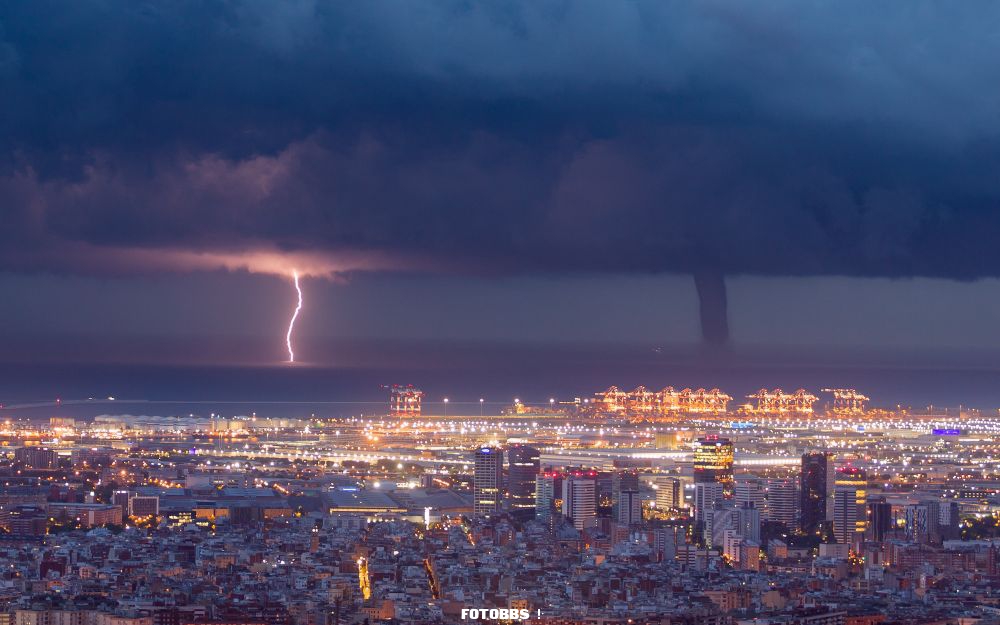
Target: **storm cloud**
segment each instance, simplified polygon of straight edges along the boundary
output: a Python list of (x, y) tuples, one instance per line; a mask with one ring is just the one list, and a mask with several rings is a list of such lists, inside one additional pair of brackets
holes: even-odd
[(1000, 7), (994, 3), (642, 2), (381, 3), (273, 2), (10, 2), (0, 8), (0, 268), (100, 273), (227, 268), (281, 273), (284, 259), (315, 275), (333, 276), (356, 270), (405, 270), (483, 273), (675, 272), (701, 276), (702, 300), (723, 308), (701, 314), (725, 340), (725, 275), (930, 276), (963, 279), (1000, 275), (1000, 35)]

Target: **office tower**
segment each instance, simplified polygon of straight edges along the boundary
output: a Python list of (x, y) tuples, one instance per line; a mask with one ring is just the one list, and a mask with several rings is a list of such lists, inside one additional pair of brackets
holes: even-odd
[(735, 482), (733, 499), (737, 506), (742, 508), (745, 504), (751, 503), (762, 515), (766, 509), (766, 484), (763, 479), (750, 477), (741, 478)]
[(761, 515), (759, 510), (754, 506), (753, 502), (748, 502), (738, 506), (739, 520), (739, 524), (737, 530), (740, 536), (744, 539), (749, 541), (760, 542), (760, 537)]
[(887, 502), (885, 497), (868, 498), (866, 518), (867, 517), (866, 539), (870, 541), (881, 542), (885, 539), (886, 532), (893, 530), (892, 513), (892, 508), (891, 504)]
[(728, 497), (731, 492), (734, 479), (733, 467), (734, 461), (734, 449), (730, 440), (716, 436), (708, 436), (696, 441), (693, 457), (695, 483), (705, 483), (716, 482), (724, 485), (724, 491)]
[(789, 529), (797, 528), (798, 516), (798, 485), (796, 480), (789, 478), (784, 479), (767, 479), (767, 505), (764, 512), (767, 520), (783, 523)]
[(128, 517), (130, 510), (129, 502), (131, 497), (131, 492), (126, 490), (120, 490), (118, 491), (114, 491), (112, 495), (112, 503), (122, 509), (122, 518), (124, 519)]
[(534, 516), (536, 476), (539, 472), (540, 464), (540, 452), (535, 448), (524, 445), (514, 445), (508, 449), (509, 474), (508, 499), (511, 513), (520, 518), (529, 518)]
[(909, 539), (921, 543), (932, 543), (940, 541), (940, 528), (941, 506), (937, 501), (923, 501), (919, 503), (906, 506), (905, 513), (906, 532)]
[(864, 470), (856, 467), (842, 467), (836, 471), (834, 502), (834, 534), (838, 542), (844, 544), (854, 544), (858, 539), (862, 538), (866, 528), (866, 521), (867, 511), (865, 507), (867, 491), (867, 477)]
[(717, 501), (706, 513), (706, 534), (712, 534), (711, 546), (722, 546), (723, 532), (730, 532), (742, 539), (750, 541), (759, 542), (760, 538), (760, 512), (751, 504), (739, 506), (730, 500)]
[(633, 518), (632, 501), (638, 502), (639, 480), (636, 471), (620, 471), (612, 474), (612, 518), (621, 523), (639, 522), (628, 520)]
[(577, 473), (566, 476), (563, 481), (562, 492), (563, 505), (562, 510), (564, 516), (572, 519), (573, 526), (581, 530), (591, 525), (596, 516), (596, 476), (592, 473)]
[(848, 488), (839, 488), (835, 491), (834, 500), (834, 517), (833, 526), (834, 536), (838, 543), (850, 545), (854, 544), (857, 537), (857, 527), (862, 516), (856, 495), (856, 490)]
[(500, 512), (502, 504), (502, 495), (501, 491), (503, 454), (502, 449), (490, 447), (482, 447), (475, 452), (474, 473), (474, 515), (479, 516), (491, 516)]
[(535, 486), (535, 517), (539, 520), (546, 521), (551, 518), (554, 507), (555, 493), (555, 475), (548, 473), (536, 475)]
[(634, 525), (641, 524), (643, 520), (642, 513), (641, 499), (638, 491), (624, 490), (620, 492), (620, 498), (618, 503), (616, 521), (621, 524), (626, 525)]
[(799, 526), (803, 532), (811, 533), (818, 531), (822, 523), (829, 518), (828, 511), (828, 501), (833, 495), (833, 468), (832, 455), (826, 452), (811, 452), (803, 455), (801, 461), (800, 486), (799, 490), (800, 500), (799, 510), (800, 514), (800, 521)]
[(954, 539), (959, 537), (960, 533), (959, 525), (960, 517), (959, 506), (957, 502), (953, 501), (941, 502), (940, 507), (939, 527), (941, 531), (942, 539)]
[(656, 508), (661, 511), (666, 510), (684, 508), (683, 491), (680, 479), (673, 477), (659, 476), (654, 479), (654, 485), (656, 489)]
[(724, 547), (726, 531), (732, 531), (738, 533), (740, 526), (740, 517), (738, 509), (732, 501), (719, 500), (704, 512), (704, 540), (708, 547)]
[(708, 511), (713, 508), (716, 503), (724, 500), (723, 484), (716, 482), (709, 482), (707, 483), (695, 483), (694, 488), (694, 497), (693, 501), (694, 517), (696, 523), (705, 523)]
[(938, 500), (927, 500), (920, 503), (927, 508), (926, 541), (935, 544), (940, 544), (942, 540), (942, 532), (940, 523), (942, 506)]

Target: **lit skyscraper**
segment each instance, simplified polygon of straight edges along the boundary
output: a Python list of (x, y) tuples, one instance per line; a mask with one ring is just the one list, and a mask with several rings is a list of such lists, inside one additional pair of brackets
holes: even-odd
[(706, 510), (704, 514), (704, 526), (703, 533), (705, 544), (710, 547), (722, 547), (724, 543), (726, 532), (731, 531), (738, 533), (740, 526), (740, 519), (739, 510), (731, 500), (727, 501), (723, 500), (718, 502)]
[(873, 541), (880, 542), (884, 540), (886, 533), (892, 529), (892, 505), (886, 501), (886, 497), (881, 497), (869, 499), (867, 503), (867, 520), (866, 539)]
[(739, 526), (738, 530), (741, 537), (747, 540), (758, 542), (760, 541), (760, 536), (761, 516), (760, 512), (752, 502), (748, 502), (739, 506)]
[(811, 452), (803, 455), (801, 462), (800, 487), (800, 521), (799, 525), (803, 532), (811, 533), (818, 531), (822, 523), (828, 519), (828, 500), (833, 494), (833, 470), (832, 455), (826, 452)]
[(551, 518), (554, 506), (555, 492), (555, 476), (551, 474), (538, 474), (535, 479), (535, 515), (537, 519), (545, 521)]
[(131, 491), (125, 490), (114, 491), (112, 498), (112, 504), (122, 508), (122, 519), (127, 519), (130, 510), (129, 501), (132, 495)]
[(654, 483), (656, 487), (656, 508), (660, 510), (678, 509), (685, 507), (683, 497), (683, 493), (681, 481), (676, 477), (659, 476), (655, 478)]
[(738, 506), (732, 500), (725, 500), (717, 503), (706, 513), (705, 521), (704, 538), (707, 545), (711, 547), (723, 547), (726, 543), (727, 534), (742, 541), (760, 542), (760, 525), (761, 519), (760, 512), (750, 503)]
[(694, 484), (694, 497), (693, 501), (694, 515), (696, 523), (704, 523), (707, 517), (708, 511), (712, 509), (716, 503), (724, 499), (723, 484), (716, 482), (708, 482)]
[(612, 477), (612, 518), (620, 523), (629, 524), (641, 522), (641, 505), (638, 514), (634, 508), (641, 503), (638, 496), (639, 487), (638, 474), (633, 471), (623, 471), (615, 473)]
[(734, 478), (733, 468), (734, 460), (734, 447), (730, 440), (713, 435), (700, 439), (696, 443), (693, 456), (694, 474), (694, 483), (701, 483), (717, 482), (724, 485), (724, 492), (730, 494)]
[(864, 470), (856, 467), (844, 467), (836, 471), (836, 477), (834, 501), (834, 534), (838, 542), (844, 544), (853, 544), (862, 537), (867, 526), (866, 519), (867, 476)]
[(618, 523), (625, 525), (636, 525), (642, 522), (642, 514), (641, 499), (638, 491), (625, 490), (620, 492), (620, 497), (615, 518)]
[(797, 481), (791, 478), (767, 480), (767, 505), (765, 511), (765, 515), (768, 520), (782, 523), (791, 530), (797, 527), (798, 519), (798, 486)]
[(948, 502), (941, 502), (940, 509), (939, 528), (944, 539), (953, 539), (959, 536), (960, 509), (958, 503), (954, 501)]
[(940, 527), (941, 507), (938, 501), (926, 500), (919, 503), (906, 506), (904, 511), (907, 536), (913, 541), (921, 543), (934, 543), (939, 541), (941, 536)]
[(563, 502), (562, 507), (563, 515), (572, 519), (574, 527), (581, 530), (589, 526), (596, 517), (596, 474), (588, 472), (569, 475), (563, 479), (562, 496)]
[(508, 489), (510, 510), (516, 517), (529, 518), (533, 515), (535, 508), (535, 493), (536, 479), (540, 466), (540, 452), (535, 448), (523, 445), (514, 445), (508, 449), (509, 473), (509, 482)]
[(501, 512), (502, 498), (501, 488), (502, 480), (502, 474), (503, 452), (499, 448), (487, 447), (482, 447), (475, 452), (474, 482), (474, 514), (478, 516), (490, 516)]
[(762, 515), (766, 507), (767, 493), (765, 481), (759, 478), (741, 478), (735, 482), (733, 498), (738, 507), (742, 507), (746, 504), (751, 503)]

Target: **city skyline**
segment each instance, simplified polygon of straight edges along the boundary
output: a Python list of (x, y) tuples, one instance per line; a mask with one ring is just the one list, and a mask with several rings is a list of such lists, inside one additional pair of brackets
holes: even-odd
[(1000, 4), (982, 1), (889, 3), (703, 0), (540, 0), (411, 2), (310, 0), (33, 0), (0, 6), (0, 625), (1000, 625), (1000, 171)]
[[(25, 409), (9, 405), (0, 438), (0, 532), (19, 577), (53, 583), (59, 595), (0, 594), (0, 613), (21, 624), (73, 618), (101, 625), (222, 625), (237, 620), (268, 625), (338, 625), (343, 622), (460, 623), (475, 609), (550, 625), (690, 622), (707, 625), (746, 625), (759, 620), (820, 625), (955, 623), (958, 618), (990, 619), (995, 582), (1000, 572), (1000, 418), (972, 409), (930, 408), (915, 411), (878, 406), (878, 398), (850, 388), (762, 389), (738, 398), (716, 388), (604, 388), (584, 397), (537, 402), (431, 401), (417, 385), (388, 385), (365, 417), (229, 415), (226, 402), (212, 404), (212, 415), (119, 414), (117, 397), (84, 400), (104, 413), (93, 417), (14, 418)], [(110, 592), (111, 581), (90, 582), (100, 573), (122, 568), (176, 589), (167, 604), (149, 599), (144, 589), (115, 590), (115, 599), (94, 603), (93, 591)], [(953, 602), (972, 588), (985, 603), (958, 607)], [(59, 413), (77, 403), (51, 402), (40, 408)], [(197, 581), (207, 576), (220, 586), (206, 595)]]

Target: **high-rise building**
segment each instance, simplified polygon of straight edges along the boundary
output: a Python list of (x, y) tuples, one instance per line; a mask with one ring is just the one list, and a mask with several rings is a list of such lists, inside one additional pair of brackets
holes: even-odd
[(760, 531), (761, 523), (761, 516), (760, 512), (751, 501), (738, 506), (739, 518), (739, 525), (737, 529), (740, 536), (747, 541), (759, 542), (761, 537)]
[(641, 497), (638, 491), (625, 490), (620, 491), (619, 498), (615, 520), (622, 525), (634, 525), (641, 524), (643, 520), (642, 515)]
[(503, 453), (501, 449), (492, 447), (482, 447), (475, 452), (474, 473), (474, 515), (479, 516), (491, 516), (500, 512), (502, 505), (502, 475)]
[(866, 516), (867, 518), (866, 539), (872, 541), (879, 542), (883, 541), (887, 532), (893, 530), (892, 511), (892, 505), (886, 501), (886, 497), (882, 497), (872, 498), (868, 499)]
[(127, 490), (121, 490), (117, 491), (114, 491), (112, 495), (112, 504), (118, 506), (122, 509), (122, 515), (123, 519), (129, 515), (130, 509), (129, 502), (132, 496), (131, 492)]
[(833, 526), (833, 532), (837, 542), (842, 544), (853, 545), (858, 537), (857, 533), (858, 519), (863, 517), (858, 504), (856, 495), (854, 490), (849, 488), (838, 488), (834, 494), (835, 508)]
[(750, 477), (741, 478), (735, 482), (733, 499), (738, 507), (742, 507), (746, 504), (750, 503), (763, 515), (766, 509), (767, 497), (766, 483), (763, 479)]
[(662, 510), (677, 509), (684, 508), (683, 491), (680, 479), (674, 477), (664, 476), (657, 476), (654, 481), (654, 485), (656, 489), (656, 497), (655, 501), (657, 509)]
[(905, 513), (906, 532), (909, 539), (921, 543), (932, 543), (939, 542), (941, 537), (940, 527), (941, 507), (938, 501), (929, 500), (906, 506)]
[(562, 488), (562, 511), (564, 516), (572, 519), (574, 527), (581, 530), (591, 525), (596, 517), (596, 474), (591, 472), (569, 474), (564, 478)]
[(638, 494), (639, 490), (638, 474), (634, 471), (619, 471), (612, 474), (612, 518), (618, 522), (628, 524), (637, 523), (642, 519), (634, 520), (633, 504), (639, 502)]
[(726, 534), (729, 530), (738, 535), (740, 527), (740, 511), (732, 501), (721, 500), (706, 510), (704, 516), (704, 539), (707, 547), (720, 547), (724, 546)]
[(801, 461), (800, 486), (799, 490), (800, 500), (800, 521), (799, 526), (803, 532), (811, 533), (818, 531), (823, 522), (829, 518), (828, 512), (829, 500), (833, 495), (833, 468), (832, 454), (825, 452), (811, 452), (803, 455)]
[(535, 486), (535, 517), (539, 520), (546, 521), (551, 518), (554, 509), (555, 491), (555, 476), (550, 473), (536, 475)]
[(693, 456), (694, 474), (694, 483), (701, 483), (717, 482), (724, 485), (724, 491), (729, 495), (734, 479), (733, 467), (734, 463), (734, 448), (732, 442), (728, 439), (712, 435), (700, 439), (696, 442)]
[(798, 517), (798, 485), (796, 480), (789, 478), (767, 480), (767, 505), (765, 509), (765, 517), (770, 521), (780, 522), (790, 529), (797, 527)]
[(715, 504), (706, 514), (704, 536), (706, 544), (710, 547), (724, 547), (728, 542), (731, 546), (726, 550), (731, 556), (735, 553), (739, 543), (748, 543), (759, 544), (760, 538), (760, 525), (761, 519), (760, 512), (754, 507), (752, 503), (738, 506), (730, 500), (723, 500)]
[(509, 475), (508, 490), (510, 511), (516, 516), (523, 518), (529, 518), (534, 515), (536, 478), (540, 468), (540, 452), (535, 448), (524, 445), (515, 445), (508, 449)]
[(695, 483), (694, 487), (693, 510), (696, 523), (704, 523), (707, 517), (708, 511), (712, 509), (716, 504), (724, 499), (723, 484), (716, 482), (708, 482), (706, 483)]
[(867, 497), (867, 475), (863, 469), (848, 466), (840, 468), (836, 472), (834, 503), (834, 534), (838, 542), (844, 544), (853, 544), (863, 537), (867, 524), (867, 511), (865, 506)]
[(959, 526), (960, 518), (960, 509), (958, 503), (954, 501), (949, 501), (940, 503), (940, 513), (939, 524), (943, 539), (954, 539), (958, 537), (960, 532)]

